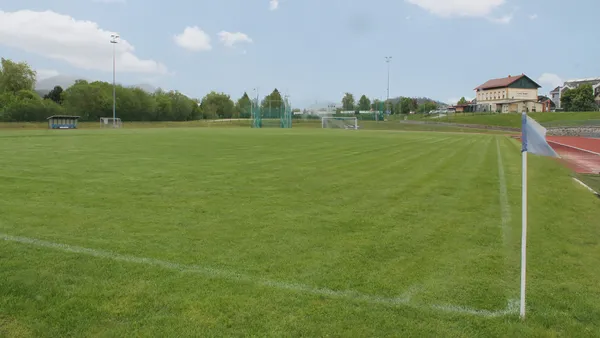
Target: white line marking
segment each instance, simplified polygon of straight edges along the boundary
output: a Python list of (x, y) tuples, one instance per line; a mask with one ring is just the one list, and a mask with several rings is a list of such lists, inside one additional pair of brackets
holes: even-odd
[(490, 318), (510, 315), (518, 313), (518, 307), (513, 306), (514, 301), (509, 301), (506, 309), (497, 311), (477, 309), (451, 305), (429, 305), (410, 303), (414, 288), (410, 288), (406, 293), (397, 298), (384, 297), (366, 294), (351, 290), (343, 291), (338, 291), (325, 288), (316, 288), (302, 284), (284, 282), (253, 277), (235, 272), (206, 267), (186, 265), (148, 258), (143, 258), (99, 250), (45, 241), (32, 238), (0, 234), (1, 240), (58, 250), (70, 253), (80, 254), (123, 262), (148, 265), (166, 269), (178, 271), (184, 273), (197, 274), (212, 278), (251, 283), (262, 286), (302, 293), (363, 302), (373, 304), (391, 306), (404, 306), (424, 310), (436, 310), (449, 313), (465, 315), (470, 315)]
[(587, 185), (583, 182), (576, 178), (573, 178), (573, 180), (574, 180), (581, 185), (587, 189), (594, 194), (600, 196), (600, 194)]
[(505, 248), (509, 249), (511, 234), (511, 213), (510, 206), (508, 200), (507, 186), (506, 181), (503, 162), (499, 142), (497, 138), (496, 140), (498, 159), (499, 184), (500, 194), (501, 215), (502, 219), (502, 224), (503, 240)]

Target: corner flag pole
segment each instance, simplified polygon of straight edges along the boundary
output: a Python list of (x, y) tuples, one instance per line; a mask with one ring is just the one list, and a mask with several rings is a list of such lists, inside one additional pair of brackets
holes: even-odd
[(524, 111), (522, 114), (522, 229), (521, 252), (521, 279), (520, 302), (520, 315), (521, 319), (525, 319), (526, 307), (526, 268), (527, 234), (527, 156), (528, 150), (527, 130), (526, 126), (527, 122), (527, 115)]

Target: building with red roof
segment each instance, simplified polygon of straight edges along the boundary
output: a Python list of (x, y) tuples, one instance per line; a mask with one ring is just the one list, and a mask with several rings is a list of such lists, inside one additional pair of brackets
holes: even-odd
[(516, 76), (509, 76), (504, 78), (492, 79), (475, 88), (476, 94), (476, 103), (477, 101), (476, 111), (483, 111), (507, 113), (510, 112), (539, 112), (544, 111), (544, 107), (538, 100), (538, 91), (541, 86), (524, 74)]

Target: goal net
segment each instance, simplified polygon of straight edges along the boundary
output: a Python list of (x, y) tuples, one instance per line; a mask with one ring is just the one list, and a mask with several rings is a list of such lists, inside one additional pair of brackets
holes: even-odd
[(122, 126), (122, 122), (120, 118), (115, 118), (103, 117), (101, 118), (100, 119), (100, 127), (103, 128), (121, 128)]
[(322, 117), (322, 128), (346, 129), (358, 130), (358, 119), (355, 117)]

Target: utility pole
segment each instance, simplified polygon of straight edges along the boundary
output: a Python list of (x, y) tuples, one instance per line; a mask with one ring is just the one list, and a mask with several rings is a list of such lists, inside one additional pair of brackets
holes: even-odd
[(120, 36), (116, 34), (111, 34), (111, 38), (110, 43), (113, 44), (113, 128), (116, 128), (116, 45)]
[(389, 107), (390, 101), (389, 103), (390, 95), (390, 63), (392, 59), (392, 56), (386, 56), (385, 58), (387, 65), (387, 89), (386, 108), (387, 109), (386, 114), (390, 110)]

